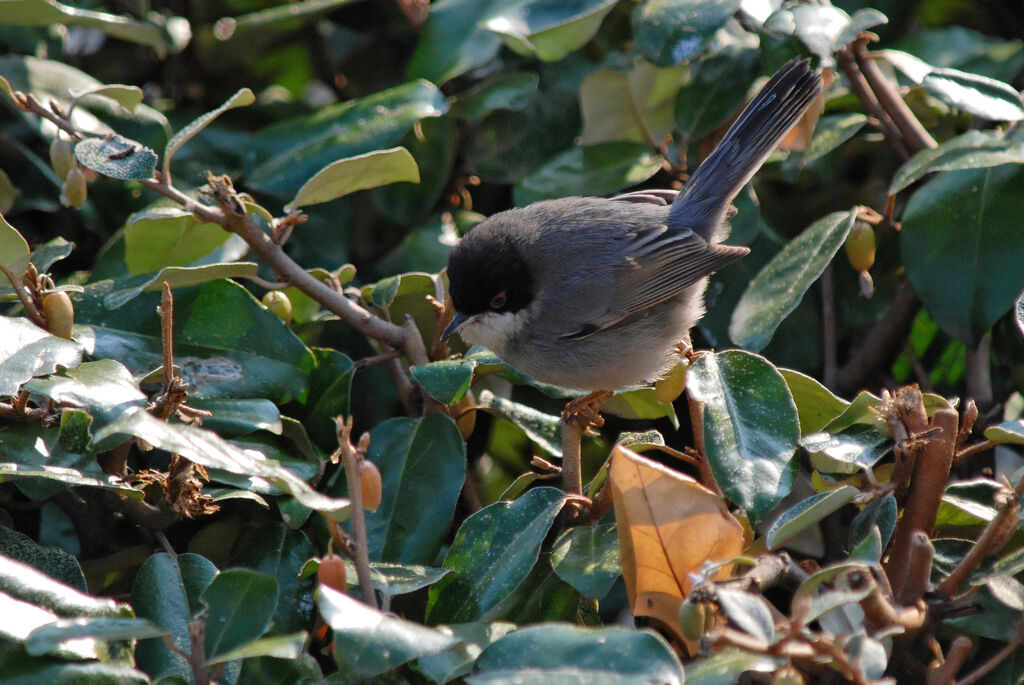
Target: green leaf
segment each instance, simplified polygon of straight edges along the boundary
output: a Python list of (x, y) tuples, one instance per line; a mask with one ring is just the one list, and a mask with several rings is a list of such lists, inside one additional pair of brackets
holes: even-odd
[(279, 435), (284, 431), (280, 412), (274, 403), (265, 399), (227, 399), (225, 400), (190, 400), (188, 404), (194, 408), (210, 411), (214, 415), (203, 418), (203, 427), (213, 431), (226, 438), (247, 435), (259, 430), (264, 430)]
[(83, 351), (79, 344), (51, 335), (26, 319), (16, 318), (0, 317), (0, 338), (4, 343), (0, 348), (0, 395), (15, 395), (23, 384), (34, 377), (54, 373), (58, 367), (75, 367), (81, 363)]
[(225, 262), (193, 267), (165, 267), (150, 278), (137, 285), (108, 293), (104, 299), (104, 304), (110, 309), (116, 309), (144, 292), (162, 290), (164, 282), (173, 289), (228, 278), (255, 278), (258, 274), (258, 265), (253, 262)]
[(683, 667), (665, 641), (656, 632), (618, 627), (583, 628), (567, 624), (550, 624), (526, 627), (511, 633), (486, 648), (477, 659), (472, 682), (500, 684), (520, 682), (561, 684), (566, 685), (600, 683), (611, 685), (638, 683), (658, 683), (681, 685), (684, 680)]
[(646, 144), (650, 140), (664, 140), (674, 129), (673, 115), (685, 68), (681, 66), (658, 68), (645, 61), (640, 61), (627, 71), (607, 69), (596, 70), (587, 76), (580, 87), (580, 105), (583, 122), (582, 143), (588, 145), (605, 142), (628, 140)]
[(335, 161), (321, 169), (300, 188), (291, 202), (284, 207), (286, 211), (299, 207), (322, 203), (362, 190), (398, 182), (420, 183), (420, 175), (416, 162), (408, 150), (401, 146), (385, 150), (379, 150)]
[[(231, 558), (232, 565), (247, 567), (276, 578), (279, 591), (270, 634), (277, 635), (296, 633), (310, 626), (313, 617), (311, 612), (313, 583), (311, 578), (301, 578), (300, 574), (306, 561), (317, 552), (305, 533), (278, 522), (267, 522), (243, 533), (234, 547), (235, 551)], [(356, 578), (354, 572), (348, 577)]]
[(693, 63), (691, 78), (678, 91), (674, 111), (675, 121), (685, 140), (692, 141), (699, 140), (724, 124), (744, 105), (749, 90), (760, 71), (760, 55), (757, 49), (728, 46), (722, 50)]
[[(196, 554), (184, 554), (173, 557), (166, 553), (158, 553), (148, 558), (137, 573), (132, 590), (131, 605), (139, 617), (148, 619), (170, 633), (170, 639), (178, 650), (188, 654), (190, 650), (189, 623), (194, 615), (202, 610), (201, 596), (219, 572), (211, 562)], [(177, 676), (190, 683), (192, 670), (185, 658), (169, 649), (161, 639), (141, 640), (136, 649), (137, 664), (155, 679), (164, 676)]]
[(303, 654), (308, 635), (305, 631), (296, 633), (258, 639), (226, 652), (222, 652), (212, 658), (207, 659), (207, 666), (243, 659), (250, 659), (260, 657), (271, 657), (292, 660), (300, 658)]
[(471, 361), (459, 360), (443, 360), (422, 365), (410, 367), (410, 372), (416, 382), (432, 397), (441, 403), (450, 405), (461, 400), (469, 388), (472, 379), (475, 363)]
[(596, 526), (579, 526), (571, 528), (560, 535), (553, 545), (551, 556), (551, 565), (556, 574), (587, 598), (602, 599), (610, 590), (614, 582), (622, 574), (618, 542), (615, 523)]
[(838, 147), (851, 138), (867, 123), (867, 116), (859, 113), (847, 113), (843, 114), (833, 114), (822, 116), (815, 125), (814, 134), (804, 152), (792, 152), (786, 159), (783, 165), (783, 174), (794, 174), (804, 167), (819, 159)]
[(144, 180), (152, 178), (156, 167), (157, 155), (153, 150), (137, 142), (118, 135), (110, 138), (86, 138), (75, 145), (75, 156), (80, 164), (107, 177), (123, 180)]
[[(18, 198), (23, 193), (18, 187), (16, 187), (8, 174), (0, 168), (0, 221), (3, 221), (2, 215), (13, 208)], [(0, 237), (0, 244), (4, 239)], [(2, 248), (0, 248), (0, 253), (2, 253)]]
[(1005, 137), (989, 131), (970, 130), (935, 147), (921, 150), (903, 164), (893, 177), (888, 192), (892, 196), (908, 187), (929, 173), (954, 170), (991, 167), (1009, 163), (1024, 164), (1024, 143), (1010, 141)]
[(819, 522), (852, 501), (859, 492), (854, 486), (845, 485), (836, 489), (816, 494), (798, 503), (779, 516), (765, 534), (765, 542), (770, 550), (775, 550), (803, 531)]
[(169, 632), (146, 619), (122, 618), (76, 618), (64, 619), (37, 628), (30, 633), (26, 640), (25, 647), (28, 654), (36, 656), (52, 652), (65, 647), (67, 642), (87, 638), (109, 641), (134, 640), (159, 637)]
[(218, 574), (203, 592), (202, 600), (207, 606), (205, 637), (205, 654), (210, 659), (239, 648), (262, 636), (269, 626), (277, 604), (278, 594), (278, 582), (273, 576), (244, 568), (230, 568)]
[[(93, 597), (60, 582), (27, 564), (0, 555), (0, 596), (29, 603), (41, 611), (50, 612), (58, 618), (112, 618), (130, 615), (130, 607), (107, 598)], [(0, 628), (23, 630), (23, 638), (32, 630), (6, 618), (0, 624)]]
[(508, 420), (523, 430), (529, 439), (536, 443), (541, 449), (554, 456), (561, 457), (561, 425), (558, 417), (546, 414), (526, 405), (514, 402), (497, 396), (489, 390), (484, 390), (479, 394), (478, 401), (480, 408)]
[(525, 0), (520, 2), (498, 5), (498, 11), (480, 22), (480, 26), (501, 36), (508, 47), (519, 54), (528, 55), (535, 54), (541, 61), (559, 61), (574, 50), (581, 47), (593, 37), (605, 17), (618, 0), (574, 0), (561, 2), (549, 0)]
[(142, 103), (144, 95), (142, 89), (136, 86), (121, 84), (104, 84), (79, 91), (73, 91), (69, 94), (74, 98), (82, 98), (92, 96), (99, 96), (109, 98), (131, 113)]
[(182, 456), (203, 467), (224, 470), (231, 473), (262, 478), (292, 495), (306, 506), (326, 514), (337, 520), (345, 520), (349, 515), (349, 500), (331, 498), (316, 491), (304, 481), (275, 461), (267, 459), (260, 453), (254, 450), (243, 450), (227, 442), (211, 431), (182, 424), (171, 424), (160, 420), (144, 411), (128, 411), (120, 418), (96, 433), (95, 439), (97, 443), (112, 435), (129, 435), (141, 438), (151, 445)]
[(703, 50), (715, 33), (740, 8), (741, 0), (653, 0), (636, 7), (631, 14), (636, 50), (649, 60), (659, 65), (679, 64), (690, 59)]
[(704, 403), (704, 447), (717, 483), (729, 500), (744, 508), (754, 522), (758, 522), (782, 500), (792, 487), (799, 464), (794, 458), (799, 434), (797, 411), (784, 380), (778, 370), (761, 357), (737, 350), (701, 355), (688, 371), (687, 387), (692, 399)]
[(452, 626), (443, 626), (438, 629), (452, 635), (460, 641), (447, 651), (419, 659), (417, 663), (427, 677), (438, 683), (447, 683), (469, 674), (477, 657), (484, 648), (518, 628), (514, 624), (501, 622), (460, 624)]
[(636, 185), (650, 178), (661, 169), (661, 158), (640, 143), (623, 141), (602, 143), (581, 147), (575, 147), (557, 155), (541, 167), (521, 180), (516, 186), (514, 192), (516, 205), (522, 206), (542, 199), (581, 195), (605, 195)]
[(308, 412), (304, 421), (311, 438), (325, 450), (332, 451), (337, 447), (337, 429), (334, 419), (338, 416), (346, 416), (351, 413), (350, 396), (353, 377), (356, 370), (353, 361), (346, 355), (333, 349), (313, 348), (315, 365), (310, 375)]
[(1018, 121), (1024, 118), (1024, 103), (1016, 89), (1006, 83), (980, 75), (952, 69), (934, 69), (924, 77), (922, 84), (927, 91), (950, 106), (976, 116), (993, 121)]
[[(0, 483), (11, 481), (18, 482), (23, 491), (26, 485), (25, 479), (63, 484), (64, 487), (47, 488), (43, 496), (46, 497), (63, 490), (70, 486), (85, 486), (111, 490), (138, 499), (142, 499), (144, 492), (127, 484), (119, 477), (111, 475), (90, 476), (78, 469), (45, 464), (36, 466), (7, 462), (0, 462)], [(40, 452), (38, 456), (42, 457), (49, 456)], [(14, 450), (7, 450), (8, 454)]]
[[(841, 40), (849, 41), (848, 34), (855, 38), (859, 31), (860, 20), (855, 24), (847, 13), (840, 8), (829, 5), (811, 5), (807, 4), (784, 8), (773, 13), (765, 22), (763, 28), (767, 32), (793, 36), (803, 43), (813, 54), (830, 60), (833, 52), (844, 45)], [(872, 21), (864, 22), (870, 27)]]
[(603, 412), (627, 419), (651, 419), (668, 418), (673, 425), (678, 427), (678, 422), (673, 404), (669, 402), (662, 402), (657, 399), (654, 387), (645, 387), (614, 395), (606, 402), (603, 408)]
[(280, 196), (293, 196), (307, 180), (325, 166), (338, 160), (395, 146), (419, 119), (444, 115), (448, 108), (446, 100), (433, 84), (422, 81), (415, 81), (344, 103), (327, 107), (312, 115), (280, 122), (259, 131), (253, 140), (246, 179), (247, 185), (260, 191)]
[(942, 172), (929, 181), (910, 198), (905, 211), (900, 234), (901, 250), (907, 275), (932, 317), (945, 332), (973, 347), (998, 318), (1010, 310), (1024, 286), (1024, 248), (1016, 228), (1024, 222), (1024, 206), (1019, 201), (1019, 190), (1024, 180), (1024, 168), (1015, 164), (991, 168)]
[(774, 620), (771, 607), (764, 598), (749, 592), (720, 587), (715, 590), (716, 601), (728, 620), (738, 628), (766, 646), (773, 644), (776, 640)]
[(733, 685), (740, 680), (740, 676), (747, 672), (770, 673), (776, 670), (786, 662), (782, 659), (740, 650), (736, 648), (726, 648), (707, 658), (689, 662), (687, 666), (686, 681), (687, 685)]
[(177, 132), (168, 142), (164, 151), (164, 174), (169, 178), (170, 163), (178, 149), (209, 125), (214, 120), (229, 109), (251, 105), (255, 100), (255, 96), (249, 88), (241, 88), (224, 102), (221, 106), (202, 115)]
[(852, 571), (869, 572), (865, 564), (858, 561), (846, 561), (831, 565), (813, 574), (800, 585), (793, 597), (794, 603), (809, 601), (809, 607), (804, 619), (807, 623), (817, 620), (827, 614), (846, 605), (857, 603), (873, 592), (874, 588), (869, 584), (864, 584), (857, 590), (848, 590), (849, 583), (841, 584), (835, 582), (838, 577)]
[(376, 464), (382, 474), (383, 494), (381, 505), (375, 512), (366, 512), (370, 559), (406, 563), (430, 563), (435, 559), (448, 531), (466, 475), (465, 446), (458, 429), (450, 418), (440, 413), (431, 413), (421, 419), (394, 418), (377, 425), (371, 430), (370, 444), (366, 458)]
[(484, 620), (514, 591), (527, 576), (537, 560), (541, 545), (565, 502), (564, 493), (554, 488), (540, 487), (529, 491), (517, 501), (495, 503), (473, 514), (461, 526), (445, 559), (443, 566), (454, 571), (431, 587), (427, 615), (428, 623), (455, 623)]
[(858, 424), (836, 432), (825, 432), (810, 434), (801, 439), (800, 444), (809, 453), (812, 465), (819, 473), (847, 475), (855, 474), (862, 470), (869, 470), (892, 449), (892, 442), (877, 431), (875, 427), (862, 424)]
[[(304, 394), (314, 361), (312, 353), (284, 323), (237, 283), (223, 279), (176, 290), (174, 311), (175, 361), (194, 398), (245, 398), (260, 397), (283, 404)], [(111, 291), (119, 289), (114, 281), (103, 281), (89, 286), (76, 303), (76, 320), (79, 324), (74, 333), (86, 343), (89, 354), (96, 358), (113, 358), (124, 364), (137, 376), (144, 376), (163, 364), (163, 354), (160, 320), (156, 310), (162, 296), (157, 292), (144, 293), (113, 311), (106, 308), (105, 298)]]
[(753, 279), (735, 307), (729, 326), (729, 335), (737, 345), (756, 351), (763, 349), (771, 339), (779, 325), (797, 306), (843, 244), (856, 218), (856, 209), (848, 212), (834, 212), (818, 220), (785, 246)]
[[(536, 73), (527, 71), (501, 71), (480, 82), (467, 91), (456, 96), (451, 108), (452, 115), (464, 119), (473, 120), (480, 119), (495, 110), (503, 109), (520, 111), (526, 107), (532, 95), (537, 91), (540, 79)], [(435, 4), (433, 10), (439, 5)]]
[(0, 264), (5, 272), (16, 278), (20, 278), (24, 273), (30, 261), (30, 250), (27, 242), (21, 234), (0, 214)]
[[(168, 266), (186, 266), (209, 254), (230, 238), (231, 234), (218, 224), (202, 222), (192, 213), (176, 207), (158, 207), (131, 214), (125, 228), (125, 261), (131, 274), (151, 273)], [(142, 287), (150, 287), (155, 280), (150, 279)]]
[(320, 586), (317, 592), (317, 605), (324, 620), (334, 632), (333, 655), (340, 669), (351, 676), (367, 678), (383, 673), (414, 659), (444, 651), (457, 643), (456, 639), (437, 630), (381, 612), (328, 587)]
[(501, 7), (498, 3), (478, 0), (440, 0), (432, 4), (415, 50), (408, 65), (406, 76), (407, 80), (422, 79), (441, 85), (462, 74), (491, 60), (499, 51), (501, 44), (499, 36), (480, 25), (495, 7)]
[(857, 514), (849, 528), (849, 545), (852, 550), (861, 544), (874, 530), (878, 531), (880, 544), (883, 548), (887, 546), (896, 524), (898, 510), (894, 495), (890, 493), (883, 497), (872, 500)]
[(86, 409), (95, 417), (108, 421), (114, 420), (129, 408), (145, 408), (147, 399), (129, 370), (115, 360), (107, 359), (93, 362), (85, 362), (76, 368), (66, 370), (63, 375), (55, 375), (31, 381), (24, 387), (32, 392), (49, 398), (58, 403)]
[(840, 414), (850, 403), (839, 398), (814, 378), (790, 369), (779, 369), (789, 388), (797, 407), (800, 425), (801, 435), (807, 435), (822, 430), (826, 424)]
[(187, 21), (180, 17), (160, 17), (160, 21), (140, 21), (124, 16), (69, 6), (54, 0), (4, 0), (1, 4), (3, 15), (3, 22), (8, 25), (49, 27), (58, 24), (70, 27), (97, 29), (113, 37), (152, 48), (159, 58), (170, 52), (178, 52), (186, 46), (192, 33)]
[(999, 424), (986, 428), (984, 434), (986, 438), (1000, 444), (1024, 444), (1024, 419), (1017, 419), (1010, 421), (1005, 421)]
[(83, 593), (87, 592), (84, 576), (76, 558), (59, 547), (48, 547), (38, 543), (28, 536), (4, 526), (0, 526), (0, 555), (28, 565), (58, 581)]
[[(451, 572), (447, 569), (430, 567), (418, 565), (402, 564), (386, 562), (371, 562), (370, 567), (373, 588), (387, 596), (394, 596), (411, 593), (430, 586)], [(358, 587), (357, 576), (354, 563), (346, 557), (344, 561), (348, 579), (354, 583), (353, 587)], [(314, 567), (319, 569), (319, 561), (311, 560), (303, 568), (303, 574), (311, 574), (315, 572)]]

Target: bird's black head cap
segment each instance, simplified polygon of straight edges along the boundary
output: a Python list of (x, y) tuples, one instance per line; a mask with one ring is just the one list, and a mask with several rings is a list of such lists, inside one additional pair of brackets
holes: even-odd
[(487, 311), (504, 312), (515, 312), (527, 307), (534, 298), (534, 279), (525, 260), (506, 232), (501, 229), (501, 225), (488, 221), (471, 230), (450, 254), (448, 265), (449, 288), (456, 310), (464, 315), (473, 316)]

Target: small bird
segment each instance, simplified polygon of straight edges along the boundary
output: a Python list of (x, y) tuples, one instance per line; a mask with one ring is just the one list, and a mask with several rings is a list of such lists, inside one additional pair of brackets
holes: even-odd
[(447, 271), (455, 314), (440, 338), (444, 340), (457, 331), (466, 342), (485, 346), (508, 364), (536, 380), (566, 388), (596, 392), (618, 390), (656, 380), (675, 363), (673, 352), (704, 313), (704, 294), (710, 274), (747, 254), (749, 248), (725, 245), (734, 198), (819, 94), (822, 81), (805, 60), (792, 60), (782, 67), (753, 99), (681, 191), (661, 190), (635, 192), (611, 198), (573, 197), (541, 201), (493, 215), (471, 230), (450, 253)]

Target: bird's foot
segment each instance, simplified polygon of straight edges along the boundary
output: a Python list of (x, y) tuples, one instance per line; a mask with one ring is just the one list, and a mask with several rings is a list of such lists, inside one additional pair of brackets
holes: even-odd
[(574, 399), (567, 403), (561, 415), (563, 420), (575, 422), (585, 427), (600, 427), (604, 425), (604, 420), (599, 413), (604, 404), (614, 393), (602, 390), (593, 392), (585, 396)]

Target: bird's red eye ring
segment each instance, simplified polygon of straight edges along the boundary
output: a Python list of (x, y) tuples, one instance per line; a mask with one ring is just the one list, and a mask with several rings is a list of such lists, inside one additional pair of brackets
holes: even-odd
[(497, 294), (491, 299), (490, 304), (491, 308), (495, 310), (500, 310), (506, 303), (507, 299), (507, 295), (505, 291), (502, 291)]

